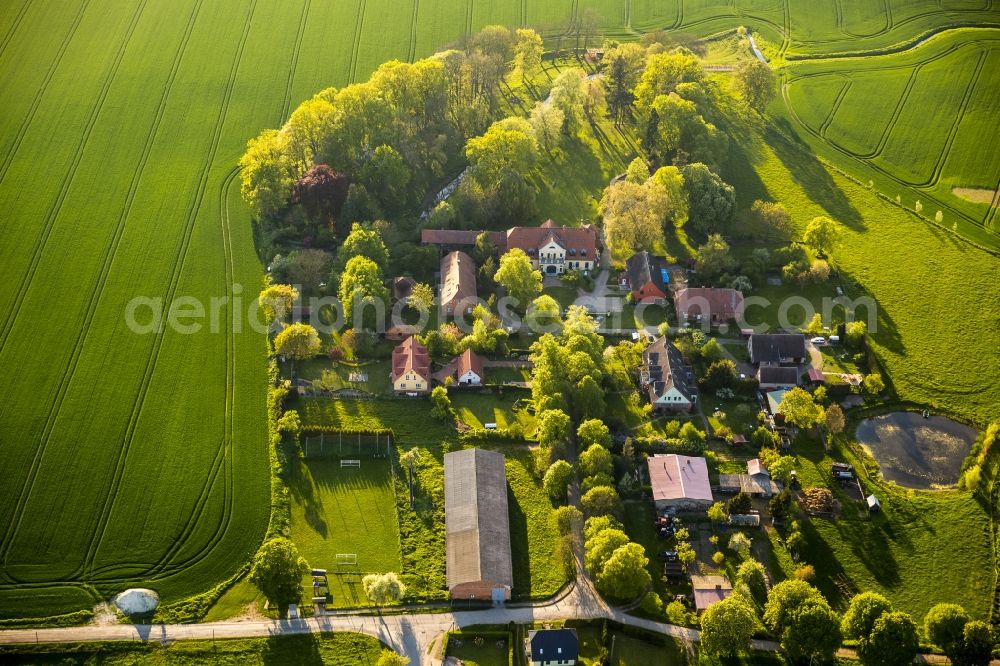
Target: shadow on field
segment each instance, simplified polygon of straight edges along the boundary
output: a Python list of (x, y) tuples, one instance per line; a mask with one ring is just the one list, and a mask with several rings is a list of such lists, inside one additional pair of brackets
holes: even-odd
[(766, 130), (765, 137), (775, 154), (783, 163), (794, 180), (810, 197), (816, 203), (825, 209), (833, 219), (858, 231), (862, 231), (865, 227), (861, 215), (836, 184), (830, 174), (814, 155), (809, 147), (803, 142), (787, 119), (779, 118), (775, 122), (783, 132), (792, 138), (792, 143), (779, 132), (770, 127)]
[(316, 491), (316, 486), (312, 472), (307, 463), (296, 456), (289, 458), (288, 487), (295, 502), (304, 506), (305, 510), (304, 516), (308, 525), (318, 534), (326, 539), (328, 531), (326, 522), (323, 516), (322, 503)]
[(319, 643), (316, 637), (311, 634), (295, 635), (273, 636), (268, 638), (265, 646), (261, 654), (261, 660), (263, 664), (285, 665), (289, 664), (306, 665), (323, 665), (324, 661), (319, 648)]
[(527, 518), (512, 489), (508, 483), (509, 527), (510, 531), (512, 566), (514, 587), (517, 591), (519, 596), (530, 596), (531, 592), (530, 558), (528, 538)]

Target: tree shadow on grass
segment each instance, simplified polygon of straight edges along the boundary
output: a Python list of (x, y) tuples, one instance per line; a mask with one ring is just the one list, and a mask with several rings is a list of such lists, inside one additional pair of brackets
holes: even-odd
[(865, 226), (860, 213), (836, 184), (832, 176), (814, 155), (811, 148), (801, 140), (792, 125), (784, 118), (778, 118), (775, 122), (784, 134), (769, 126), (765, 132), (765, 139), (776, 155), (782, 162), (795, 182), (820, 206), (835, 220), (858, 231), (864, 230)]
[(514, 589), (517, 596), (531, 596), (531, 578), (527, 518), (508, 482), (507, 493), (508, 497), (510, 540)]
[(323, 665), (324, 661), (320, 650), (318, 637), (310, 634), (269, 636), (261, 653), (261, 664), (290, 665)]
[(289, 457), (288, 486), (294, 502), (304, 506), (304, 516), (308, 525), (321, 536), (325, 539), (329, 529), (324, 518), (322, 501), (316, 491), (316, 484), (313, 477), (312, 471), (306, 462), (300, 459), (292, 452)]

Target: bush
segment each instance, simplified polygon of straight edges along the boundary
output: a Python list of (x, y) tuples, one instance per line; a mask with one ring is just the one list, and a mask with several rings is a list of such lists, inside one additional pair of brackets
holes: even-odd
[(650, 616), (657, 617), (661, 616), (664, 609), (664, 605), (662, 599), (653, 591), (649, 591), (643, 598), (640, 605), (641, 609)]

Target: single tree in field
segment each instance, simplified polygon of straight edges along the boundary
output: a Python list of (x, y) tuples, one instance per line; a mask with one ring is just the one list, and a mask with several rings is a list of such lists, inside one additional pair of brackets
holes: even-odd
[(260, 292), (258, 299), (267, 322), (275, 322), (284, 320), (291, 313), (294, 303), (299, 299), (299, 291), (290, 285), (280, 284), (272, 284)]
[(412, 308), (424, 314), (428, 313), (434, 305), (434, 300), (435, 296), (433, 287), (425, 283), (416, 283), (413, 287), (410, 294), (407, 298), (407, 305)]
[(342, 173), (335, 171), (325, 164), (317, 164), (304, 174), (295, 184), (293, 191), (293, 200), (301, 205), (309, 218), (318, 222), (329, 222), (338, 217), (346, 200), (349, 186), (349, 182), (346, 176)]
[(828, 217), (823, 216), (819, 216), (812, 219), (807, 226), (803, 238), (804, 243), (816, 249), (820, 256), (825, 256), (839, 237), (840, 233), (839, 229), (836, 223)]
[(320, 351), (321, 343), (318, 333), (312, 326), (302, 323), (293, 323), (278, 333), (274, 340), (274, 349), (280, 355), (295, 360), (304, 360), (315, 357)]
[(381, 606), (397, 602), (404, 596), (406, 589), (405, 585), (401, 582), (397, 574), (393, 572), (388, 572), (383, 574), (368, 574), (362, 578), (362, 585), (366, 595), (371, 602), (377, 606)]
[(878, 617), (869, 636), (859, 642), (858, 653), (864, 666), (905, 666), (912, 664), (919, 648), (916, 626), (908, 614), (901, 612), (887, 612)]
[(300, 597), (302, 576), (309, 571), (308, 565), (291, 541), (281, 536), (265, 542), (254, 557), (249, 576), (249, 581), (262, 592), (271, 603), (283, 608), (292, 603), (296, 603)]
[(532, 268), (531, 262), (526, 253), (518, 248), (514, 248), (503, 255), (500, 259), (500, 266), (495, 275), (496, 282), (504, 287), (510, 297), (515, 300), (515, 307), (525, 307), (542, 291), (542, 277), (540, 272)]
[(761, 114), (774, 97), (776, 92), (775, 76), (769, 65), (756, 58), (750, 58), (740, 61), (735, 69), (733, 83), (747, 104)]
[(719, 656), (736, 656), (750, 652), (751, 639), (759, 624), (755, 611), (744, 597), (736, 594), (708, 607), (701, 616), (701, 633), (700, 646), (702, 651), (707, 654)]

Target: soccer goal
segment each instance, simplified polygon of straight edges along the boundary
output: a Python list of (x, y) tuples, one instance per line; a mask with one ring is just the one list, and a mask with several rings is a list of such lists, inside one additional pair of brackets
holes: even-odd
[(340, 464), (341, 468), (360, 468), (362, 462), (358, 459), (341, 459)]
[(356, 553), (337, 553), (335, 556), (335, 566), (338, 573), (348, 573), (357, 571), (358, 566)]

